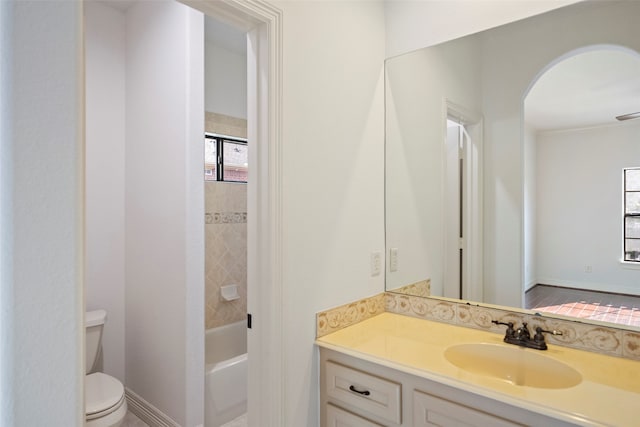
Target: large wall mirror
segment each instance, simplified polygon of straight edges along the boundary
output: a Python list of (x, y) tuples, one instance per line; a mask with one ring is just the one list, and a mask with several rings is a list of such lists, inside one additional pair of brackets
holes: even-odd
[[(493, 29), (391, 58), (386, 61), (386, 128), (385, 203), (387, 259), (386, 290), (426, 297), (448, 297), (525, 309), (527, 296), (545, 284), (559, 291), (578, 289), (616, 295), (628, 309), (629, 320), (615, 325), (640, 330), (640, 315), (634, 319), (631, 300), (640, 294), (640, 178), (640, 138), (640, 120), (626, 115), (640, 111), (640, 1), (585, 1)], [(591, 320), (610, 322), (611, 317), (593, 315)], [(588, 318), (571, 311), (556, 314)]]

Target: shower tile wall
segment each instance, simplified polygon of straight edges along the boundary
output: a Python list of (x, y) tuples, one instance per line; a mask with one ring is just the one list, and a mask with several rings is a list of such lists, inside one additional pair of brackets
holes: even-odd
[[(205, 323), (206, 329), (212, 328), (246, 319), (247, 307), (247, 184), (215, 182), (205, 182)], [(231, 136), (246, 137), (246, 120), (206, 112), (206, 131)], [(220, 287), (233, 284), (237, 285), (240, 298), (232, 301), (224, 301), (221, 296)]]
[(212, 112), (205, 112), (205, 128), (207, 132), (217, 133), (222, 135), (239, 137), (243, 138), (247, 138), (247, 123), (246, 119), (237, 118)]

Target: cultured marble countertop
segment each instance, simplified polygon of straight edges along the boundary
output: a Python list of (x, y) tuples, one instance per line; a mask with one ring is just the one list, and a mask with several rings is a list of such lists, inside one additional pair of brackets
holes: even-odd
[(525, 349), (563, 362), (577, 370), (582, 376), (582, 382), (575, 386), (563, 389), (546, 389), (515, 385), (506, 381), (470, 373), (455, 366), (445, 359), (444, 350), (451, 345), (466, 343), (489, 343), (513, 347), (518, 347), (503, 343), (501, 335), (489, 332), (389, 313), (383, 313), (374, 317), (317, 339), (317, 345), (411, 374), (452, 386), (579, 425), (592, 426), (640, 426), (640, 362), (573, 349), (550, 344), (547, 351)]

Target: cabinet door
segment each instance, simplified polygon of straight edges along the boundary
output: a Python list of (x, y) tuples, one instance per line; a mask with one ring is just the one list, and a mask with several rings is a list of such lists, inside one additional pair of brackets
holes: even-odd
[(384, 427), (379, 424), (377, 424), (330, 404), (327, 404), (326, 410), (327, 412), (327, 423), (326, 427)]
[(401, 384), (340, 364), (328, 360), (325, 364), (325, 379), (327, 396), (337, 402), (344, 403), (346, 407), (351, 406), (396, 424), (401, 424)]
[(472, 408), (422, 392), (414, 391), (413, 398), (414, 407), (413, 422), (413, 427), (439, 426), (444, 427), (484, 427), (488, 426), (497, 427), (506, 427), (523, 426), (521, 424)]

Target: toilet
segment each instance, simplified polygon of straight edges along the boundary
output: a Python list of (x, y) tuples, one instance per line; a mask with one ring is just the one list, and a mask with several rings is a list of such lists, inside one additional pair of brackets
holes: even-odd
[(85, 322), (86, 332), (86, 365), (85, 388), (85, 413), (86, 427), (119, 427), (122, 423), (127, 411), (127, 406), (123, 384), (115, 378), (100, 372), (92, 372), (100, 353), (102, 332), (106, 319), (106, 310), (96, 310), (86, 312)]

